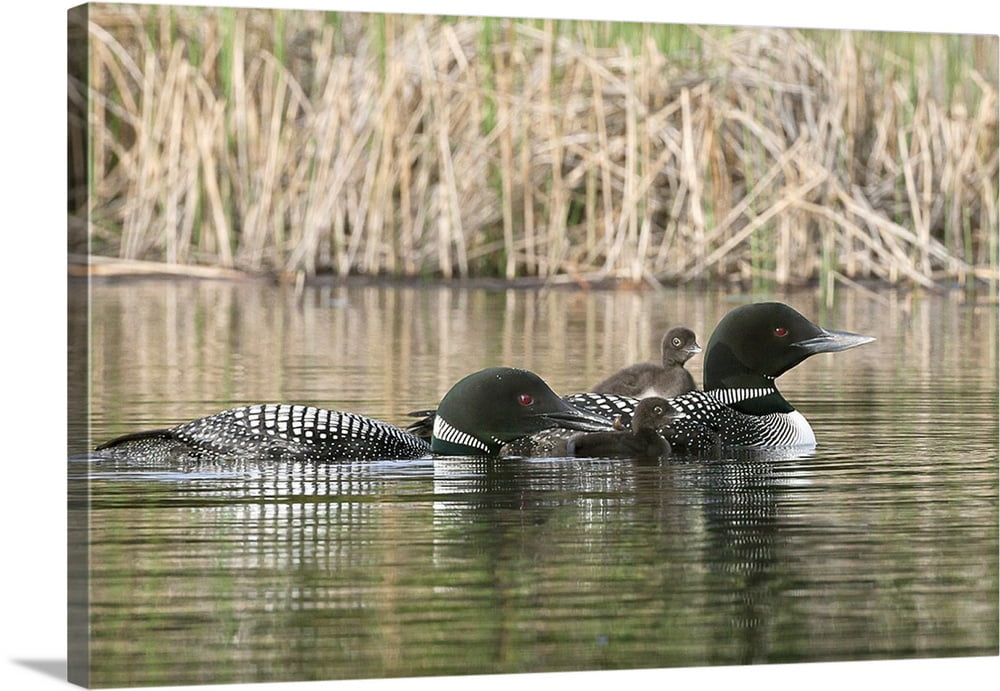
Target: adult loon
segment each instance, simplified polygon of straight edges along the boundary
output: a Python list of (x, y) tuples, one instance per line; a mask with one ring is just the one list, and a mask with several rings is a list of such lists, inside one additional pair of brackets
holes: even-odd
[(691, 391), (697, 388), (690, 372), (684, 366), (687, 361), (702, 350), (693, 331), (685, 327), (674, 327), (665, 332), (661, 342), (661, 364), (651, 363), (642, 363), (631, 365), (616, 372), (591, 389), (594, 393), (610, 393), (639, 398), (653, 396), (669, 398)]
[(682, 415), (663, 398), (654, 396), (641, 399), (636, 406), (631, 421), (630, 429), (596, 432), (579, 432), (570, 437), (567, 442), (567, 455), (578, 457), (657, 459), (671, 454), (671, 447), (660, 431)]
[[(704, 391), (692, 391), (669, 399), (670, 404), (685, 416), (669, 425), (666, 436), (674, 451), (704, 451), (716, 446), (762, 448), (812, 446), (816, 444), (814, 432), (806, 419), (777, 390), (775, 379), (814, 354), (842, 351), (874, 341), (873, 337), (821, 328), (787, 305), (775, 302), (743, 305), (728, 312), (715, 328), (705, 352)], [(580, 393), (564, 398), (572, 405), (612, 417), (619, 415), (632, 416), (638, 399), (610, 394)]]
[(612, 423), (603, 416), (575, 408), (559, 397), (540, 377), (529, 371), (505, 367), (491, 367), (469, 375), (454, 385), (440, 401), (429, 442), (393, 425), (353, 413), (328, 410), (303, 405), (263, 404), (234, 408), (170, 428), (132, 433), (97, 446), (99, 454), (149, 460), (238, 458), (243, 460), (362, 461), (421, 458), (431, 454), (496, 456), (506, 442), (549, 428), (560, 427), (575, 430), (594, 431), (612, 428)]

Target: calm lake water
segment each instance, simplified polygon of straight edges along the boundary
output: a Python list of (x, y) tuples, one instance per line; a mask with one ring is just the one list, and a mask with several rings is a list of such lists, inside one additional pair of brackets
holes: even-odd
[[(800, 456), (654, 464), (548, 459), (491, 462), (452, 459), (374, 464), (210, 464), (170, 467), (71, 458), (71, 534), (89, 571), (90, 683), (99, 687), (984, 655), (998, 654), (998, 322), (996, 305), (968, 305), (947, 296), (842, 293), (829, 311), (809, 292), (757, 297), (781, 299), (822, 325), (877, 336), (877, 342), (848, 352), (815, 356), (780, 379), (782, 392), (812, 423), (819, 445)], [(432, 406), (457, 379), (481, 367), (502, 364), (534, 369), (561, 395), (583, 390), (625, 364), (656, 358), (661, 332), (678, 323), (694, 328), (703, 347), (720, 316), (746, 298), (690, 291), (634, 292), (494, 290), (366, 285), (307, 287), (301, 296), (269, 284), (143, 280), (92, 284), (89, 393), (70, 400), (90, 404), (91, 428), (71, 420), (70, 451), (78, 455), (116, 434), (169, 425), (250, 402), (299, 402), (352, 411), (404, 425), (408, 411)], [(71, 284), (71, 333), (86, 333), (86, 283)], [(71, 347), (70, 363), (86, 363), (85, 348)], [(700, 385), (702, 357), (688, 363)]]

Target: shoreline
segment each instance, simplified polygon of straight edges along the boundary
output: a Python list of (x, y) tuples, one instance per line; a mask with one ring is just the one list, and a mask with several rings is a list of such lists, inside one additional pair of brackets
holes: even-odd
[[(111, 282), (145, 280), (182, 279), (267, 282), (301, 291), (305, 286), (385, 286), (425, 288), (444, 287), (479, 290), (534, 290), (545, 289), (638, 292), (692, 288), (699, 290), (720, 290), (741, 289), (747, 293), (760, 293), (760, 286), (755, 288), (738, 279), (713, 281), (704, 279), (678, 283), (656, 282), (652, 279), (639, 282), (593, 273), (575, 275), (561, 274), (548, 277), (527, 276), (508, 279), (497, 277), (390, 276), (384, 275), (319, 273), (311, 276), (278, 274), (200, 265), (174, 264), (142, 260), (121, 259), (108, 256), (69, 254), (68, 278)], [(930, 287), (905, 282), (893, 283), (875, 278), (855, 280), (839, 274), (833, 274), (837, 287), (868, 294), (878, 299), (888, 293), (911, 293), (918, 291), (940, 294), (959, 293), (966, 295), (971, 292), (953, 280), (937, 281)], [(821, 279), (803, 282), (766, 285), (765, 292), (782, 294), (822, 290)], [(990, 295), (990, 279), (976, 276), (973, 293), (977, 303), (1000, 304), (997, 295)]]

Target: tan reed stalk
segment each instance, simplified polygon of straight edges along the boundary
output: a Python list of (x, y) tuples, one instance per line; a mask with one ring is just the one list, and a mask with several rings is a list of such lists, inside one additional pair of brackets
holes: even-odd
[(514, 157), (514, 134), (512, 124), (512, 108), (514, 76), (511, 67), (511, 56), (507, 50), (492, 48), (496, 89), (496, 100), (497, 116), (495, 126), (499, 132), (499, 173), (501, 185), (501, 212), (503, 228), (504, 256), (504, 275), (509, 281), (517, 276), (517, 257), (514, 240), (514, 208), (513, 204), (515, 176)]
[[(597, 163), (600, 186), (603, 233), (602, 243), (608, 258), (604, 265), (604, 271), (608, 271), (614, 225), (613, 216), (614, 212), (611, 202), (613, 198), (612, 179), (612, 167), (609, 159), (610, 149), (610, 142), (607, 118), (607, 110), (604, 106), (604, 92), (606, 83), (595, 61), (588, 61), (587, 66), (591, 79), (592, 107), (596, 128), (596, 151), (590, 159)], [(596, 261), (599, 251), (596, 246), (592, 255)]]
[(540, 86), (542, 94), (541, 109), (541, 117), (544, 137), (547, 143), (549, 164), (546, 178), (548, 182), (547, 219), (544, 226), (545, 234), (543, 240), (547, 249), (545, 258), (543, 276), (556, 274), (564, 248), (567, 205), (563, 176), (563, 132), (560, 118), (556, 117), (557, 109), (561, 109), (562, 104), (554, 97), (558, 86), (552, 81), (555, 74), (554, 52), (555, 48), (555, 29), (553, 20), (544, 20), (543, 25), (543, 33), (541, 65), (542, 80)]

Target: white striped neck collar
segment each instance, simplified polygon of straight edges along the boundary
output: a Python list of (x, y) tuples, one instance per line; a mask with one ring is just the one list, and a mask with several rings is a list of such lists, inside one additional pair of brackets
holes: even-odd
[(488, 442), (473, 436), (456, 428), (446, 421), (441, 415), (437, 414), (434, 420), (432, 438), (432, 452), (447, 455), (497, 455), (503, 442), (493, 438)]
[(773, 384), (769, 386), (748, 386), (714, 389), (706, 392), (723, 404), (742, 413), (756, 416), (778, 413), (789, 413), (795, 410)]

